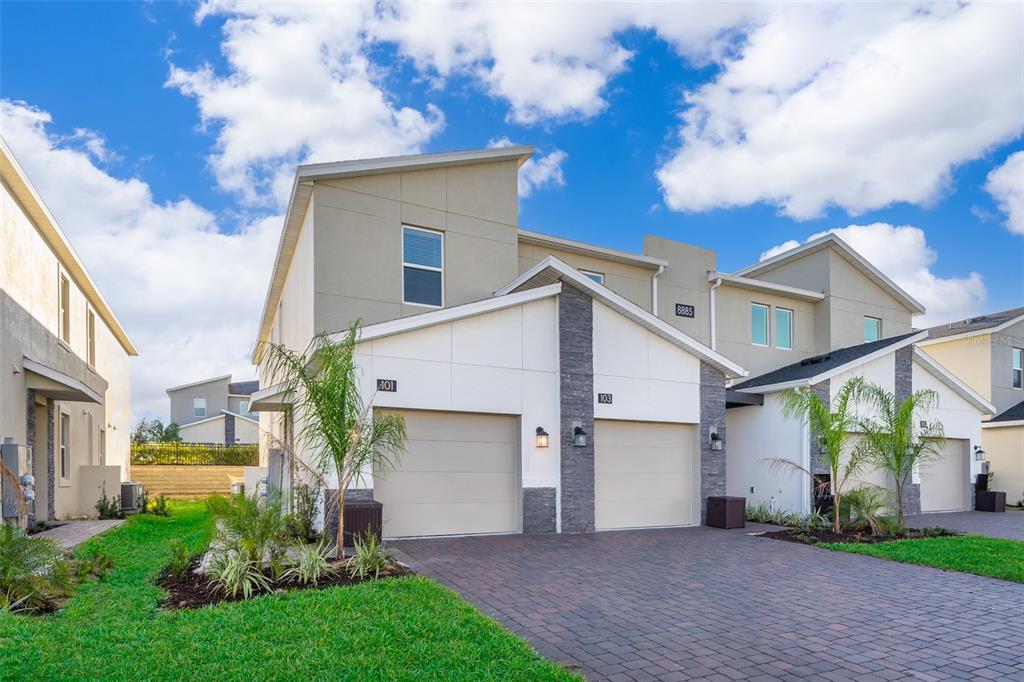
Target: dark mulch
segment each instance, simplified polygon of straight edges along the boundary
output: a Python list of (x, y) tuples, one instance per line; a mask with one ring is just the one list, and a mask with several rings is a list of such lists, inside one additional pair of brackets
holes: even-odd
[[(235, 596), (228, 595), (215, 585), (211, 585), (211, 576), (195, 572), (200, 562), (197, 558), (183, 577), (174, 576), (169, 570), (165, 571), (157, 581), (157, 585), (165, 589), (168, 593), (161, 605), (168, 609), (193, 609), (225, 602), (242, 601), (244, 597), (241, 592)], [(292, 590), (319, 589), (357, 584), (375, 578), (361, 579), (351, 577), (346, 567), (337, 562), (334, 566), (335, 573), (321, 578), (315, 585), (305, 584), (292, 580), (282, 580), (273, 582), (273, 589), (269, 591), (256, 591), (253, 596), (272, 593), (281, 593)], [(404, 565), (396, 564), (380, 572), (380, 579), (403, 576), (414, 575), (413, 571)], [(272, 579), (271, 574), (265, 570), (267, 577)]]
[(873, 535), (865, 531), (845, 531), (838, 534), (828, 530), (813, 530), (793, 528), (783, 530), (763, 532), (760, 536), (769, 538), (804, 544), (814, 545), (822, 543), (844, 543), (873, 544), (898, 540), (906, 540), (959, 535), (959, 533), (946, 529), (935, 528), (927, 529), (908, 529), (904, 534), (878, 535)]

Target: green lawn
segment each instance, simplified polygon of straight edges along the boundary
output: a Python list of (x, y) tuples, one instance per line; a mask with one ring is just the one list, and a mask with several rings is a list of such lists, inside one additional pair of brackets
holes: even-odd
[(980, 536), (955, 536), (885, 542), (876, 544), (823, 543), (819, 546), (834, 550), (880, 557), (905, 562), (1019, 582), (1024, 582), (1024, 542), (1020, 541)]
[(417, 577), (394, 579), (348, 587), (299, 591), (191, 611), (164, 612), (156, 606), (163, 592), (152, 582), (169, 560), (169, 540), (181, 536), (196, 550), (208, 544), (212, 523), (201, 504), (175, 506), (171, 518), (133, 517), (123, 526), (91, 541), (115, 557), (115, 570), (102, 581), (84, 584), (61, 612), (43, 617), (0, 614), (0, 679), (182, 679), (481, 680), (573, 680), (578, 678), (537, 655), (528, 645), (435, 581)]

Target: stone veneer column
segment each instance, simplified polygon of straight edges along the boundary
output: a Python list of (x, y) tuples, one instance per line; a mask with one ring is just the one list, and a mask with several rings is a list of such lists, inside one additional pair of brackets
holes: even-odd
[(523, 534), (553, 533), (556, 531), (556, 489), (552, 487), (543, 487), (541, 488), (523, 488), (522, 496)]
[[(895, 396), (897, 403), (901, 403), (912, 395), (913, 391), (912, 377), (913, 359), (913, 346), (908, 346), (895, 351)], [(920, 483), (908, 482), (904, 490), (903, 501), (905, 514), (915, 514), (921, 511)]]
[[(35, 404), (36, 394), (35, 390), (30, 389), (26, 391), (26, 434), (25, 445), (29, 448), (28, 473), (34, 475), (35, 469), (35, 426), (36, 406)], [(31, 526), (35, 523), (35, 502), (30, 502), (28, 505), (29, 512), (27, 516), (28, 525)]]
[[(593, 304), (590, 296), (564, 282), (559, 298), (560, 399), (561, 491), (561, 531), (565, 533), (589, 532), (595, 530), (594, 471), (594, 405), (593, 382)], [(586, 447), (574, 447), (573, 429), (576, 422), (586, 431), (588, 438)]]
[[(818, 435), (813, 429), (809, 431), (809, 463), (811, 471), (816, 474), (831, 474), (830, 467), (823, 455), (823, 450), (820, 444)], [(826, 380), (810, 386), (810, 391), (821, 399), (826, 405), (830, 405), (831, 397), (830, 380)], [(811, 510), (814, 510), (814, 499), (818, 493), (814, 479), (808, 481), (811, 488)]]
[(225, 414), (224, 430), (225, 432), (225, 444), (230, 445), (235, 444), (235, 417), (229, 414)]
[[(701, 524), (706, 523), (707, 511), (707, 499), (711, 496), (722, 496), (726, 494), (726, 450), (728, 443), (726, 436), (725, 406), (726, 400), (725, 378), (722, 372), (708, 363), (702, 361), (700, 368), (700, 431), (699, 435), (701, 467)], [(710, 434), (712, 426), (716, 426), (719, 435), (725, 444), (722, 451), (711, 451), (710, 446)]]
[(47, 502), (47, 506), (48, 520), (55, 520), (55, 503), (54, 499), (55, 487), (56, 466), (55, 443), (55, 403), (53, 399), (47, 399), (46, 403), (47, 417), (47, 459), (48, 465), (46, 486), (48, 491)]

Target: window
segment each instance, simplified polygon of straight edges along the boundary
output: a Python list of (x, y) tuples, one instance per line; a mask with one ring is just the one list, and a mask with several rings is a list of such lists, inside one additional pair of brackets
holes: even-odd
[(193, 398), (193, 417), (206, 417), (206, 398)]
[(581, 269), (580, 272), (596, 282), (604, 285), (604, 274), (600, 273)]
[(882, 325), (882, 321), (877, 318), (865, 316), (864, 319), (864, 342), (871, 342), (880, 340), (882, 337), (881, 329)]
[(106, 429), (99, 429), (99, 465), (105, 465), (106, 441)]
[(87, 361), (90, 366), (95, 367), (96, 361), (95, 317), (94, 310), (88, 309), (86, 317), (87, 345)]
[(407, 303), (437, 307), (443, 306), (443, 236), (440, 232), (404, 226), (403, 231), (403, 301)]
[(769, 343), (769, 307), (764, 305), (753, 303), (751, 306), (751, 342), (755, 345), (767, 346)]
[(1024, 387), (1024, 349), (1018, 348), (1012, 348), (1012, 386), (1019, 389)]
[(243, 416), (247, 416), (250, 414), (249, 409), (249, 400), (244, 400), (239, 402), (239, 414)]
[(62, 274), (59, 276), (59, 337), (66, 343), (70, 343), (70, 288), (68, 278)]
[(59, 463), (60, 477), (62, 481), (70, 481), (71, 468), (69, 447), (70, 433), (70, 415), (61, 412), (59, 423)]
[(775, 344), (777, 348), (784, 349), (792, 349), (793, 311), (788, 309), (780, 308), (775, 308)]

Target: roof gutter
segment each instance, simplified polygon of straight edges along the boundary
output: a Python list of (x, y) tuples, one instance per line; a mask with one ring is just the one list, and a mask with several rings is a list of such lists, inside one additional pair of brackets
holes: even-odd
[(658, 317), (658, 279), (663, 273), (665, 269), (665, 265), (659, 265), (657, 270), (654, 273), (652, 277), (652, 314), (656, 317)]
[(722, 284), (722, 277), (718, 277), (710, 288), (709, 299), (710, 339), (710, 346), (712, 350), (716, 350), (716, 291)]

